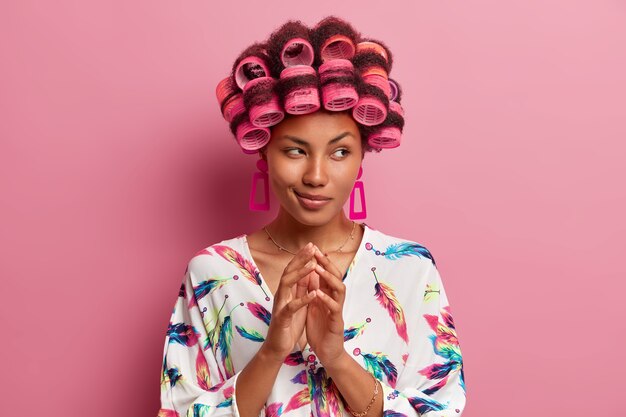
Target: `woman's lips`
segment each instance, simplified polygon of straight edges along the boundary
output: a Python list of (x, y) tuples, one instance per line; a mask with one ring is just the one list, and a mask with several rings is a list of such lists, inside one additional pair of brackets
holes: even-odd
[(311, 209), (318, 209), (324, 206), (332, 200), (330, 199), (315, 200), (304, 197), (300, 195), (297, 192), (293, 191), (296, 196), (299, 202), (304, 208)]

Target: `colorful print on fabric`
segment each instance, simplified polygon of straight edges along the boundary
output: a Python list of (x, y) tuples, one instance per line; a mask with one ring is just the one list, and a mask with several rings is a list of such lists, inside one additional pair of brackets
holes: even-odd
[[(346, 289), (344, 308), (344, 347), (352, 359), (381, 383), (384, 417), (461, 417), (466, 401), (466, 389), (461, 351), (446, 292), (431, 253), (420, 244), (384, 234), (363, 224), (364, 232), (359, 248), (342, 278)], [(166, 333), (161, 375), (161, 402), (157, 417), (229, 417), (239, 414), (235, 393), (236, 382), (241, 372), (265, 341), (272, 318), (272, 303), (268, 288), (251, 254), (245, 234), (212, 245), (197, 252), (188, 263)], [(268, 417), (351, 417), (339, 389), (311, 347), (307, 345), (301, 351), (297, 346), (285, 358), (261, 413)]]

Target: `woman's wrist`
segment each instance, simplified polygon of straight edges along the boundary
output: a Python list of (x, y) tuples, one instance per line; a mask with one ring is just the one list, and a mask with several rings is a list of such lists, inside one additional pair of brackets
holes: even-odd
[(328, 375), (332, 377), (333, 374), (336, 374), (346, 370), (349, 368), (351, 360), (353, 363), (354, 361), (345, 350), (338, 356), (334, 359), (330, 361), (323, 361), (322, 363)]
[(283, 355), (275, 352), (270, 349), (266, 344), (263, 344), (258, 351), (257, 354), (264, 361), (269, 365), (275, 365), (279, 367), (282, 365), (287, 355)]

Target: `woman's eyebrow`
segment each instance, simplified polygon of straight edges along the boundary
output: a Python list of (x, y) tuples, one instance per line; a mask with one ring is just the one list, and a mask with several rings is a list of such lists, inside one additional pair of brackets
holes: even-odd
[[(283, 138), (291, 140), (296, 143), (304, 146), (308, 146), (309, 144), (310, 143), (305, 140), (294, 136), (288, 135), (283, 135)], [(347, 136), (355, 136), (350, 132), (347, 131), (342, 133), (328, 142), (328, 145), (330, 145), (337, 142)]]

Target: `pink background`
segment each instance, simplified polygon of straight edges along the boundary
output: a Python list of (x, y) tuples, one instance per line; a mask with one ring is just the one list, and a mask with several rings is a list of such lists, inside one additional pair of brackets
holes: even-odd
[(436, 256), (455, 316), (465, 362), (469, 401), (464, 416), (581, 416), (623, 414), (625, 321), (624, 280), (626, 89), (626, 6), (620, 1), (436, 1), (374, 2), (325, 0), (309, 3), (267, 0), (263, 2), (154, 1), (44, 2), (19, 0), (0, 5), (0, 120), (1, 380), (2, 415), (46, 416), (154, 416), (158, 407), (160, 366), (165, 331), (186, 263), (196, 251), (214, 242), (261, 227), (275, 213), (248, 213), (247, 198), (255, 157), (240, 153), (219, 112), (214, 93), (215, 84), (227, 74), (239, 51), (255, 40), (261, 40), (287, 18), (299, 18), (309, 25), (332, 13), (350, 19), (364, 34), (384, 40), (396, 55), (392, 75), (404, 86), (407, 123), (402, 147), (366, 157), (363, 176), (368, 202), (368, 224), (389, 234), (423, 242)]

